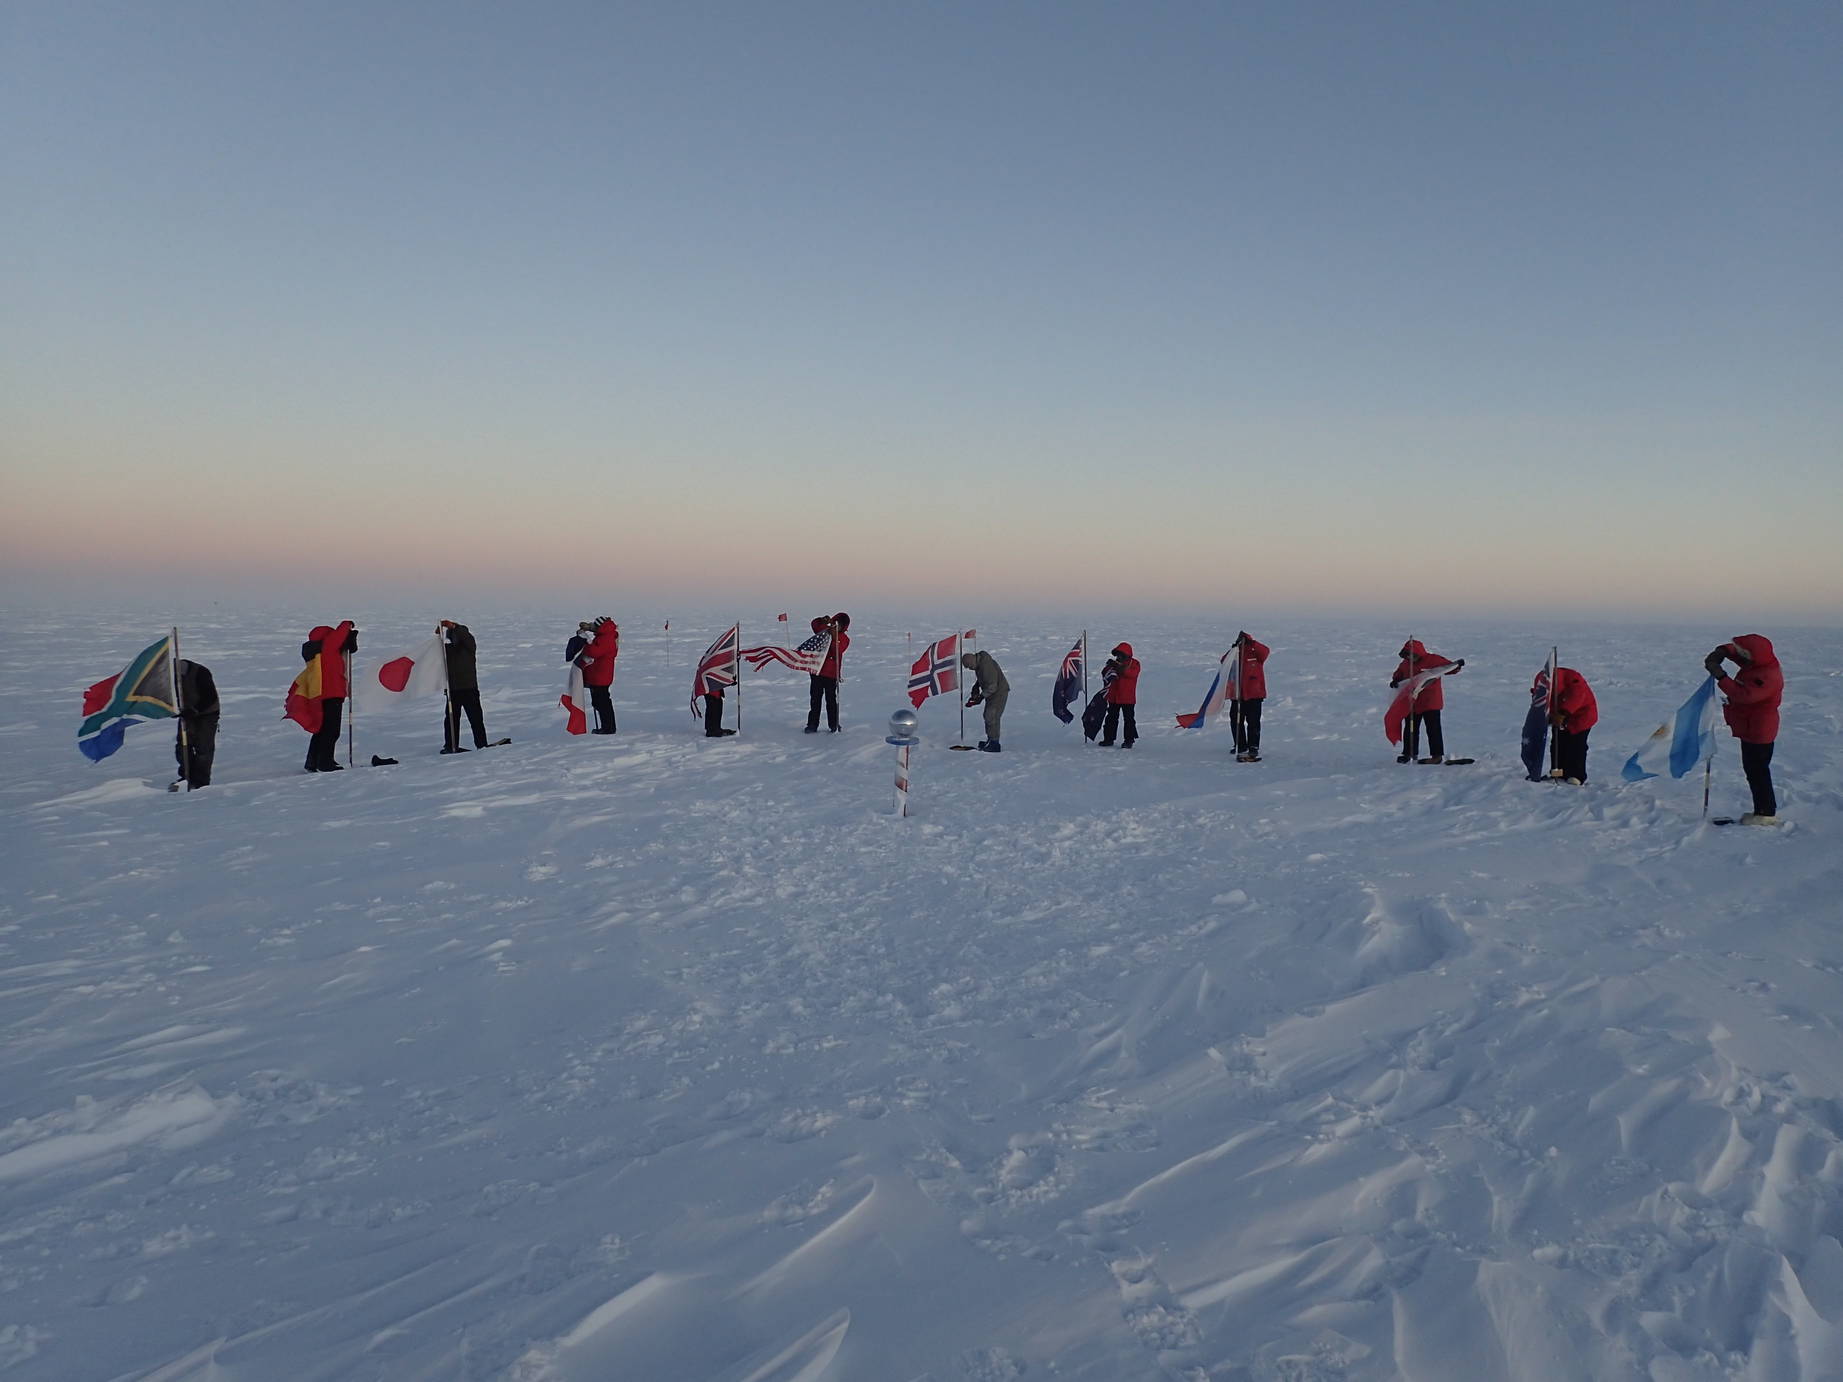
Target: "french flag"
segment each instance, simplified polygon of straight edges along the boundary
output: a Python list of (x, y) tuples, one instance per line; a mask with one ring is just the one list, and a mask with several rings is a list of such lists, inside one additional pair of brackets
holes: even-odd
[(581, 735), (587, 732), (587, 709), (589, 703), (581, 669), (572, 664), (565, 690), (560, 698), (560, 703), (567, 716), (565, 728), (568, 734)]
[(423, 698), (444, 692), (447, 687), (445, 647), (441, 635), (436, 635), (403, 655), (387, 660), (370, 673), (356, 679), (352, 694), (359, 708), (378, 710), (406, 700)]

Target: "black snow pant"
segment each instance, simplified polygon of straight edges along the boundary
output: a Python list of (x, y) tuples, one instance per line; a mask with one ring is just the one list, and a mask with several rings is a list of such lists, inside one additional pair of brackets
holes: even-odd
[(616, 719), (611, 697), (611, 689), (607, 686), (591, 686), (586, 688), (596, 717), (596, 727), (593, 733), (604, 734), (613, 734), (617, 732)]
[(1412, 714), (1407, 724), (1403, 744), (1403, 753), (1410, 759), (1419, 758), (1423, 726), (1426, 732), (1427, 754), (1432, 757), (1444, 757), (1443, 734), (1441, 724), (1441, 710), (1430, 710)]
[(461, 717), (465, 712), (476, 748), (484, 748), (488, 742), (485, 729), (479, 689), (461, 690), (451, 688), (448, 693), (444, 727), (444, 752), (454, 753), (459, 747)]
[(1757, 815), (1776, 816), (1776, 798), (1770, 768), (1774, 747), (1774, 743), (1751, 743), (1743, 741), (1741, 745), (1741, 756), (1744, 773), (1753, 798), (1753, 810)]
[(722, 737), (722, 723), (725, 699), (723, 692), (706, 693), (704, 697), (704, 720), (706, 737)]
[(840, 728), (838, 701), (838, 678), (817, 674), (810, 674), (809, 713), (806, 728), (810, 731), (817, 731), (823, 704), (829, 729), (836, 731)]
[(342, 724), (344, 697), (326, 697), (321, 699), (322, 725), (310, 738), (305, 767), (307, 771), (337, 771), (342, 766), (337, 761), (337, 750)]
[(1587, 779), (1587, 760), (1589, 731), (1574, 733), (1557, 728), (1554, 732), (1557, 765), (1561, 770), (1563, 778), (1576, 780), (1584, 783)]
[(1123, 745), (1129, 747), (1137, 741), (1138, 735), (1136, 727), (1135, 708), (1134, 704), (1116, 704), (1110, 703), (1107, 708), (1100, 742), (1102, 746), (1113, 746), (1120, 723), (1124, 720), (1124, 732)]
[(184, 733), (183, 740), (176, 739), (175, 751), (180, 776), (193, 790), (210, 784), (219, 719), (218, 714), (199, 716), (188, 715), (181, 717)]
[(1235, 736), (1235, 748), (1237, 753), (1259, 753), (1263, 698), (1231, 701), (1232, 720)]

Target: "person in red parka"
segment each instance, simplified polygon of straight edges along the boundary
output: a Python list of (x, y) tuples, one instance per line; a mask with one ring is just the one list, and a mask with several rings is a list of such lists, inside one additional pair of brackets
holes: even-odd
[(353, 621), (347, 620), (334, 627), (316, 625), (300, 647), (304, 664), (313, 664), (318, 657), (319, 675), (319, 693), (317, 697), (320, 715), (317, 727), (312, 730), (304, 766), (308, 772), (331, 772), (344, 770), (336, 756), (342, 724), (343, 705), (349, 693), (349, 658), (359, 645)]
[(809, 675), (809, 714), (804, 733), (817, 733), (822, 705), (825, 711), (829, 732), (840, 732), (838, 689), (842, 676), (842, 659), (851, 642), (847, 631), (851, 621), (848, 613), (840, 612), (834, 615), (816, 617), (810, 622), (813, 634), (830, 633), (830, 642), (819, 672)]
[(1269, 647), (1252, 638), (1245, 630), (1239, 632), (1233, 646), (1238, 650), (1237, 696), (1230, 702), (1231, 722), (1234, 733), (1237, 762), (1260, 762), (1261, 714), (1266, 691), (1264, 664), (1270, 653)]
[(1130, 749), (1138, 737), (1136, 726), (1136, 691), (1141, 665), (1134, 656), (1131, 643), (1122, 642), (1113, 648), (1109, 661), (1102, 674), (1106, 685), (1107, 707), (1100, 744), (1105, 747), (1114, 745), (1118, 728), (1124, 721), (1124, 735), (1120, 747)]
[[(1444, 763), (1444, 749), (1441, 716), (1445, 676), (1430, 679), (1416, 695), (1405, 726), (1399, 763), (1415, 761), (1419, 752), (1423, 724), (1426, 728), (1428, 756), (1419, 760), (1424, 763)], [(1452, 666), (1456, 671), (1464, 665), (1464, 659), (1454, 662), (1436, 653), (1429, 652), (1421, 641), (1412, 638), (1403, 645), (1398, 654), (1401, 660), (1390, 683), (1392, 689), (1420, 673), (1434, 668)]]
[(1550, 713), (1555, 739), (1556, 763), (1567, 785), (1583, 785), (1587, 777), (1588, 734), (1598, 719), (1597, 703), (1590, 686), (1582, 674), (1572, 668), (1556, 668), (1554, 692), (1550, 701)]
[[(1770, 766), (1777, 734), (1784, 683), (1783, 671), (1770, 641), (1763, 635), (1748, 633), (1711, 651), (1703, 664), (1726, 699), (1723, 715), (1734, 736), (1740, 740), (1743, 769), (1753, 798), (1754, 810), (1740, 817), (1744, 824), (1769, 826), (1779, 824)], [(1737, 663), (1737, 672), (1730, 678), (1723, 666), (1727, 660)]]
[(575, 661), (582, 670), (584, 687), (588, 691), (598, 724), (592, 733), (600, 735), (615, 735), (617, 728), (610, 690), (613, 681), (618, 650), (619, 633), (618, 626), (610, 616), (602, 616), (587, 624), (583, 631), (589, 639)]

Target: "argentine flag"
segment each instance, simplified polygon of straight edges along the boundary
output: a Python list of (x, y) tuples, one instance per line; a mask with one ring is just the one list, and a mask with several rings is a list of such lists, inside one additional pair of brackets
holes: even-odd
[(1671, 719), (1662, 724), (1624, 764), (1621, 774), (1624, 780), (1633, 782), (1655, 777), (1667, 768), (1671, 777), (1681, 778), (1713, 755), (1717, 684), (1711, 676), (1692, 694)]

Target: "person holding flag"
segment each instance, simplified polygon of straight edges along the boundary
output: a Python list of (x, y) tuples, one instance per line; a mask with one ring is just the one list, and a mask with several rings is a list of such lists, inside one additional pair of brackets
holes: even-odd
[(1410, 703), (1406, 708), (1406, 722), (1397, 763), (1415, 762), (1419, 753), (1423, 725), (1427, 736), (1428, 756), (1417, 760), (1422, 763), (1439, 764), (1445, 761), (1441, 714), (1443, 707), (1443, 687), (1446, 676), (1457, 673), (1465, 664), (1463, 658), (1456, 662), (1428, 651), (1420, 640), (1410, 638), (1405, 642), (1398, 654), (1401, 660), (1389, 684), (1394, 689), (1410, 683)]
[(447, 697), (444, 720), (444, 755), (468, 751), (459, 743), (461, 716), (466, 715), (476, 750), (489, 746), (477, 677), (477, 643), (467, 626), (448, 619), (438, 621), (437, 632), (443, 643), (442, 651), (447, 683)]
[(178, 691), (179, 731), (174, 742), (180, 780), (188, 790), (194, 790), (210, 784), (221, 708), (220, 698), (211, 671), (202, 664), (181, 657), (174, 665)]
[(965, 706), (971, 708), (983, 705), (985, 736), (976, 746), (980, 751), (1000, 753), (1000, 729), (1010, 687), (997, 661), (985, 650), (961, 654), (960, 665), (972, 673), (974, 684)]
[(825, 712), (829, 733), (841, 732), (837, 689), (842, 679), (842, 659), (851, 642), (847, 631), (851, 621), (848, 613), (840, 612), (828, 617), (815, 617), (810, 624), (814, 635), (829, 635), (830, 640), (822, 663), (818, 671), (810, 674), (808, 719), (804, 729), (804, 733), (817, 733), (822, 706)]
[(1122, 719), (1125, 733), (1120, 747), (1130, 749), (1139, 737), (1136, 728), (1136, 690), (1142, 664), (1134, 657), (1131, 643), (1121, 642), (1114, 647), (1102, 676), (1105, 688), (1106, 706), (1100, 746), (1113, 747)]
[(1588, 734), (1598, 719), (1596, 699), (1585, 677), (1573, 668), (1556, 667), (1549, 704), (1550, 723), (1553, 727), (1556, 765), (1566, 785), (1581, 786), (1587, 777)]
[(1266, 692), (1264, 664), (1271, 650), (1243, 630), (1238, 633), (1233, 645), (1237, 653), (1237, 672), (1234, 683), (1235, 693), (1230, 702), (1231, 722), (1235, 738), (1236, 762), (1261, 762), (1260, 747), (1262, 708)]
[[(1770, 767), (1777, 734), (1784, 683), (1783, 671), (1771, 642), (1764, 635), (1748, 634), (1713, 649), (1703, 663), (1725, 700), (1723, 716), (1734, 736), (1740, 740), (1743, 770), (1752, 795), (1754, 810), (1739, 817), (1743, 825), (1778, 826), (1776, 797)], [(1735, 674), (1729, 677), (1724, 666), (1730, 660), (1738, 666)]]
[(328, 772), (344, 770), (336, 756), (344, 706), (349, 690), (349, 660), (359, 643), (353, 622), (347, 619), (335, 627), (316, 626), (300, 647), (305, 666), (289, 689), (284, 716), (298, 722), (311, 735), (304, 767), (307, 772)]
[(592, 733), (598, 735), (613, 735), (618, 732), (611, 696), (611, 688), (618, 656), (619, 628), (611, 616), (602, 616), (586, 624), (587, 641), (574, 661), (582, 672), (582, 680), (595, 713), (596, 726)]
[(697, 716), (701, 702), (706, 738), (733, 737), (738, 730), (722, 727), (726, 687), (738, 685), (740, 670), (739, 623), (713, 642), (699, 661), (694, 677), (692, 692), (692, 714)]

